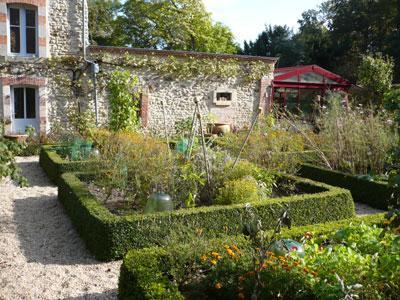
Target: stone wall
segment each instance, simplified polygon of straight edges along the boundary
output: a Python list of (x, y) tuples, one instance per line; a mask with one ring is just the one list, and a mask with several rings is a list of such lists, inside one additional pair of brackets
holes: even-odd
[[(82, 52), (83, 16), (82, 0), (49, 0), (49, 36), (50, 52), (52, 56), (78, 54)], [(86, 30), (86, 40), (88, 40), (88, 30)], [(87, 22), (87, 15), (86, 20)]]
[[(265, 74), (264, 78), (260, 80), (249, 82), (245, 78), (237, 77), (225, 78), (198, 76), (190, 78), (174, 78), (173, 74), (163, 76), (149, 68), (129, 69), (131, 73), (138, 76), (142, 95), (142, 123), (152, 132), (164, 132), (163, 107), (164, 102), (167, 127), (170, 132), (174, 131), (175, 123), (192, 117), (195, 109), (195, 99), (199, 101), (201, 113), (205, 119), (211, 118), (215, 123), (227, 123), (233, 127), (240, 128), (249, 126), (259, 108), (264, 112), (268, 110), (269, 98), (267, 94), (267, 88), (271, 83), (275, 61), (265, 61), (271, 68), (269, 74)], [(224, 91), (231, 92), (234, 96), (229, 105), (218, 105), (214, 103), (216, 91)], [(99, 103), (103, 114), (102, 123), (107, 121), (108, 103), (106, 89), (99, 96)], [(115, 69), (115, 65), (100, 64), (101, 72), (110, 74)], [(149, 51), (154, 58), (159, 54)], [(118, 52), (111, 54), (118, 56)], [(220, 59), (226, 59), (222, 55)]]

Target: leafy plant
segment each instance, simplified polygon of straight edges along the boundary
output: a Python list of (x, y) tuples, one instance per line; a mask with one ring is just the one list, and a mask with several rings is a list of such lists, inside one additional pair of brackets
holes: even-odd
[(251, 176), (243, 178), (234, 180), (230, 180), (224, 183), (224, 186), (219, 189), (218, 192), (215, 203), (221, 205), (237, 204), (241, 203), (254, 202), (259, 200), (260, 198), (257, 181)]
[(392, 58), (388, 57), (384, 57), (381, 55), (376, 56), (368, 55), (363, 55), (362, 58), (361, 63), (358, 69), (358, 83), (363, 86), (369, 91), (370, 95), (370, 101), (375, 104), (381, 104), (383, 97), (383, 95), (391, 89), (393, 78), (394, 62)]
[(109, 126), (112, 131), (132, 130), (139, 124), (138, 111), (139, 99), (140, 95), (137, 87), (139, 82), (138, 76), (134, 76), (127, 70), (118, 69), (111, 74), (111, 78), (107, 85), (109, 93), (110, 113)]
[(0, 181), (7, 177), (9, 177), (16, 182), (22, 187), (28, 186), (27, 180), (21, 175), (20, 170), (15, 163), (15, 155), (21, 151), (22, 146), (14, 142), (8, 140), (2, 137), (2, 134), (0, 137)]

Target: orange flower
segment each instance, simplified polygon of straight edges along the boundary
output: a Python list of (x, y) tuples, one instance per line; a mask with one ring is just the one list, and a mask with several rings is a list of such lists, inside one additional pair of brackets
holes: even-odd
[(313, 235), (312, 233), (308, 231), (308, 232), (305, 233), (304, 236), (306, 239), (310, 239), (314, 236)]
[(218, 258), (220, 256), (219, 253), (216, 252), (212, 252), (211, 255), (216, 258)]
[(234, 245), (233, 244), (232, 249), (238, 252), (240, 252), (240, 251), (236, 245)]
[(303, 268), (303, 270), (305, 273), (309, 273), (310, 272), (308, 268), (304, 267), (306, 268)]
[(317, 276), (317, 273), (314, 271), (313, 272), (312, 270), (311, 275), (315, 277)]
[(236, 256), (234, 252), (230, 249), (226, 249), (227, 252), (229, 256), (231, 256), (233, 258)]
[(205, 263), (204, 262), (209, 258), (205, 255), (201, 256), (200, 260), (201, 258), (201, 262)]
[(238, 299), (240, 300), (244, 300), (245, 299), (245, 295), (243, 293), (239, 293), (238, 295)]
[(221, 283), (216, 283), (214, 287), (216, 288), (214, 289), (221, 289), (222, 287)]
[(390, 225), (391, 223), (391, 221), (390, 220), (386, 220), (382, 223), (385, 225)]

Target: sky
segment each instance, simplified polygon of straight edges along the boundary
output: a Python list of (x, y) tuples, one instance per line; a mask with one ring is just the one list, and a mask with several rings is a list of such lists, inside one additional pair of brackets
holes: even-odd
[(214, 21), (219, 21), (231, 28), (236, 37), (236, 41), (242, 45), (244, 40), (255, 40), (259, 34), (264, 30), (266, 24), (277, 25), (287, 25), (295, 30), (298, 29), (297, 21), (305, 10), (317, 8), (324, 0), (203, 0), (206, 6), (208, 11), (212, 13)]

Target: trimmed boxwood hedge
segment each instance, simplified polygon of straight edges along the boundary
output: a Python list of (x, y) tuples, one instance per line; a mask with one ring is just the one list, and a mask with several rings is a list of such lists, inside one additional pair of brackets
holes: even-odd
[[(239, 224), (240, 216), (245, 209), (245, 204), (202, 207), (146, 215), (142, 214), (135, 214), (127, 216), (117, 216), (113, 214), (99, 202), (89, 191), (86, 184), (80, 179), (91, 175), (87, 173), (63, 173), (59, 181), (59, 187), (58, 198), (63, 204), (73, 223), (90, 251), (100, 260), (109, 260), (121, 258), (129, 249), (148, 247), (158, 245), (176, 229), (184, 228), (190, 231), (203, 230), (203, 234), (207, 237), (216, 237), (221, 235), (221, 231), (229, 235), (235, 235), (241, 232)], [(289, 205), (294, 227), (348, 218), (355, 215), (354, 203), (349, 191), (304, 179), (285, 175), (302, 187), (307, 194), (271, 199), (251, 204), (262, 220), (265, 228), (272, 228), (278, 218), (284, 204)]]
[(58, 183), (58, 180), (63, 173), (68, 172), (82, 171), (86, 170), (94, 165), (94, 163), (89, 161), (69, 161), (62, 158), (55, 150), (56, 145), (45, 145), (41, 147), (39, 158), (39, 163), (51, 181), (56, 184)]
[(357, 202), (364, 203), (374, 208), (385, 210), (387, 209), (391, 202), (391, 195), (393, 191), (386, 183), (365, 180), (353, 175), (320, 167), (308, 164), (303, 164), (298, 174), (299, 176), (320, 182), (350, 190), (354, 200)]
[[(119, 299), (123, 300), (138, 299), (184, 299), (177, 286), (167, 277), (168, 270), (171, 266), (169, 260), (168, 249), (164, 249), (159, 247), (152, 247), (150, 248), (130, 250), (124, 258), (120, 271), (119, 284)], [(367, 225), (380, 224), (384, 218), (384, 214), (376, 214), (368, 216), (307, 226), (295, 227), (290, 230), (287, 229), (282, 232), (282, 237), (298, 239), (303, 236), (305, 232), (311, 232), (316, 236), (327, 234), (347, 226), (351, 223), (356, 224), (366, 223)], [(242, 235), (232, 238), (237, 246), (245, 246), (245, 241)], [(209, 245), (221, 245), (227, 242), (225, 239), (217, 239), (209, 241)], [(184, 268), (185, 261), (177, 259), (182, 265), (174, 265), (178, 268)]]

